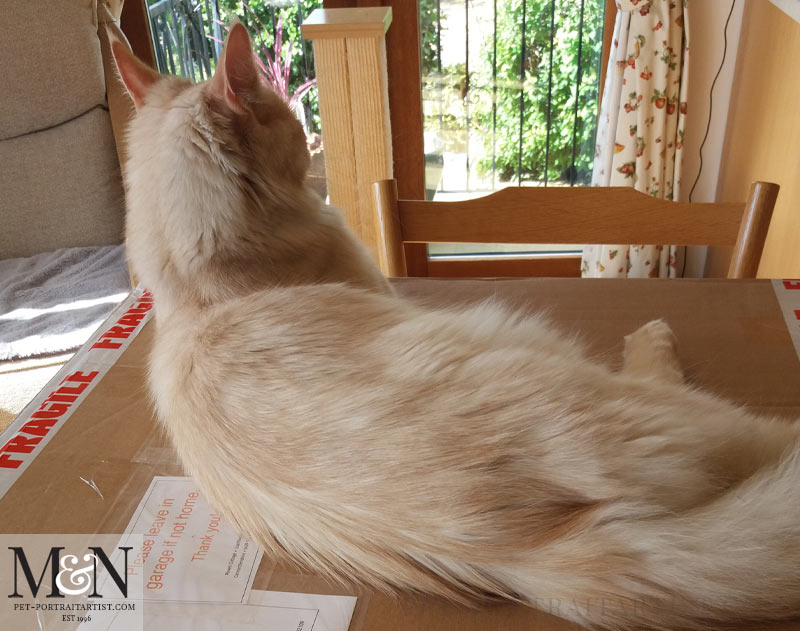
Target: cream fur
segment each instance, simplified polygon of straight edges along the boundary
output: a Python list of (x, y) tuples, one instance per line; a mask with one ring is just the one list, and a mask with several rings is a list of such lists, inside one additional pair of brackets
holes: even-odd
[[(249, 77), (244, 59), (223, 59), (214, 81), (194, 86), (173, 78), (159, 78), (148, 92), (130, 130), (127, 242), (134, 271), (155, 296), (157, 330), (149, 381), (158, 414), (188, 470), (217, 509), (270, 550), (337, 578), (367, 582), (381, 588), (423, 591), (463, 600), (499, 596), (543, 607), (583, 624), (611, 628), (708, 628), (746, 619), (781, 619), (800, 612), (800, 430), (797, 423), (755, 417), (743, 409), (682, 385), (672, 333), (664, 322), (652, 322), (627, 338), (625, 366), (619, 374), (588, 360), (579, 347), (538, 318), (526, 318), (494, 304), (439, 312), (410, 305), (396, 296), (334, 209), (328, 208), (304, 186), (307, 159), (302, 132), (281, 100)], [(115, 49), (122, 76), (138, 71)], [(247, 37), (239, 24), (229, 37)]]

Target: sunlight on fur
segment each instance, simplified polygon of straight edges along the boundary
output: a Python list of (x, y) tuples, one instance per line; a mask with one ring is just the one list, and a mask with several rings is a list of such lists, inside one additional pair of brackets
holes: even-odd
[(196, 85), (152, 72), (117, 41), (112, 44), (119, 72), (138, 109), (129, 132), (127, 247), (134, 273), (154, 295), (156, 336), (150, 367), (150, 384), (157, 413), (189, 472), (217, 509), (276, 556), (285, 555), (317, 572), (386, 589), (435, 593), (463, 602), (499, 596), (536, 606), (544, 597), (579, 604), (561, 613), (580, 623), (602, 628), (703, 629), (743, 620), (787, 618), (800, 612), (800, 459), (798, 422), (758, 418), (741, 408), (683, 385), (672, 332), (661, 320), (650, 323), (626, 338), (624, 367), (618, 374), (592, 361), (542, 319), (522, 317), (498, 305), (440, 311), (425, 310), (396, 297), (365, 249), (345, 226), (339, 210), (325, 206), (304, 182), (309, 162), (303, 131), (284, 102), (257, 78), (246, 28), (234, 23), (213, 80)]

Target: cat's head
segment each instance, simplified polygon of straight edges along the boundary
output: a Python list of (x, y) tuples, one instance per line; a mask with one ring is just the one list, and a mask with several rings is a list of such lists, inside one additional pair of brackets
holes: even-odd
[(113, 40), (111, 45), (120, 77), (132, 98), (136, 110), (128, 128), (127, 159), (124, 170), (127, 195), (126, 238), (128, 257), (136, 277), (153, 291), (162, 306), (172, 298), (193, 291), (201, 303), (224, 291), (243, 293), (274, 278), (293, 277), (289, 270), (303, 251), (295, 246), (309, 223), (313, 222), (321, 202), (305, 181), (310, 158), (305, 133), (284, 99), (264, 83), (257, 68), (247, 29), (237, 21), (231, 27), (213, 78), (197, 85), (181, 78), (159, 75), (136, 58), (123, 43)]
[(340, 212), (328, 209), (304, 181), (310, 160), (303, 128), (281, 96), (262, 81), (246, 28), (239, 22), (232, 24), (213, 78), (197, 85), (180, 78), (160, 75), (135, 58), (123, 43), (112, 40), (111, 47), (121, 77), (137, 109), (128, 129), (127, 159), (124, 170), (126, 189), (126, 242), (128, 258), (136, 278), (153, 293), (158, 313), (170, 313), (179, 305), (203, 306), (266, 287), (324, 282), (348, 282), (388, 292), (386, 280), (372, 261), (368, 251), (346, 227)]
[(274, 185), (289, 187), (303, 185), (310, 160), (302, 127), (284, 100), (262, 80), (246, 28), (240, 22), (233, 22), (212, 79), (197, 85), (176, 77), (160, 75), (133, 56), (125, 45), (113, 40), (111, 46), (120, 76), (137, 109), (129, 131), (130, 152), (133, 160), (158, 160), (163, 157), (172, 162), (159, 166), (173, 170), (191, 166), (179, 163), (184, 156), (201, 170), (204, 162), (247, 179), (265, 180), (266, 191), (256, 191), (257, 195), (270, 194)]

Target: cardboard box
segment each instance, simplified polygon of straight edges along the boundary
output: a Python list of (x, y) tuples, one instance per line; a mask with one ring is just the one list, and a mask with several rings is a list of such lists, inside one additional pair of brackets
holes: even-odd
[[(617, 366), (621, 363), (623, 336), (651, 319), (665, 317), (678, 336), (680, 356), (690, 382), (760, 412), (800, 418), (800, 305), (792, 306), (800, 297), (800, 281), (693, 281), (547, 279), (511, 280), (440, 280), (402, 279), (394, 282), (399, 294), (430, 305), (447, 306), (492, 298), (531, 312), (543, 310), (565, 330), (580, 332), (593, 356)], [(113, 366), (85, 392), (51, 438), (28, 454), (9, 455), (27, 459), (20, 475), (0, 500), (0, 533), (122, 533), (154, 475), (183, 475), (174, 452), (154, 421), (144, 384), (147, 355), (154, 329), (151, 321), (133, 339), (121, 337), (126, 330), (117, 328), (118, 337), (99, 337), (101, 344), (122, 346)], [(557, 617), (519, 605), (497, 604), (474, 610), (425, 597), (404, 595), (396, 599), (372, 592), (327, 585), (321, 578), (263, 559), (253, 588), (326, 594), (357, 594), (359, 599), (351, 626), (352, 631), (484, 630), (489, 629), (564, 631), (578, 628)], [(125, 313), (116, 315), (133, 327), (138, 320)], [(140, 314), (146, 311), (146, 295), (138, 304)], [(797, 623), (770, 628), (796, 629)], [(569, 604), (553, 604), (554, 613)], [(783, 296), (783, 312), (776, 296)], [(80, 390), (80, 380), (70, 384)]]

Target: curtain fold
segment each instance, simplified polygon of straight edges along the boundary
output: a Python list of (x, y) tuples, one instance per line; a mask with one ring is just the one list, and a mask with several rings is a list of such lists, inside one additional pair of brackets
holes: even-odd
[[(617, 14), (599, 119), (592, 182), (592, 186), (631, 186), (652, 196), (667, 199), (677, 199), (680, 189), (681, 161), (687, 103), (689, 40), (687, 0), (617, 0)], [(583, 277), (674, 277), (679, 275), (684, 248), (666, 245), (588, 245), (584, 250), (581, 269)]]

